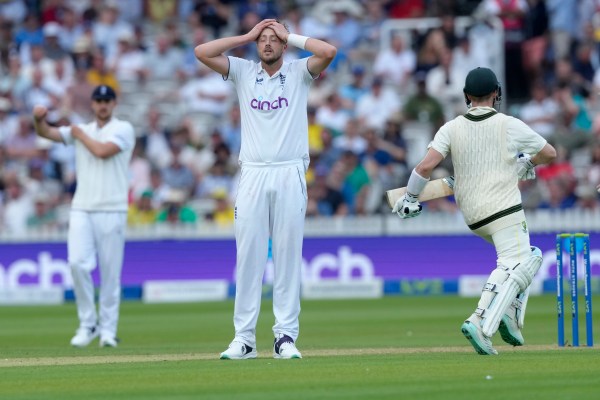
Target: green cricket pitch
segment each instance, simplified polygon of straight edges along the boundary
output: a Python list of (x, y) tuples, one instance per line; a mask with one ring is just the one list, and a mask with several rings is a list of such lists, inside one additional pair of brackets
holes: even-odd
[[(119, 328), (120, 344), (118, 348), (99, 348), (97, 340), (85, 349), (70, 348), (69, 341), (77, 326), (75, 306), (72, 302), (62, 306), (0, 307), (0, 399), (367, 399), (422, 399), (595, 398), (600, 392), (600, 348), (572, 347), (559, 348), (556, 344), (555, 296), (548, 295), (530, 298), (524, 332), (526, 346), (509, 347), (496, 335), (493, 342), (500, 354), (496, 356), (478, 356), (460, 332), (460, 325), (476, 306), (476, 299), (451, 296), (417, 297), (390, 297), (372, 300), (303, 301), (298, 346), (304, 357), (300, 360), (273, 360), (272, 355), (272, 303), (264, 300), (257, 328), (258, 360), (217, 360), (233, 337), (233, 302), (170, 304), (143, 304), (139, 302), (122, 302)], [(580, 343), (585, 344), (585, 327), (580, 306)], [(566, 338), (571, 339), (569, 314), (566, 319)], [(596, 333), (600, 325), (600, 312), (594, 314)]]

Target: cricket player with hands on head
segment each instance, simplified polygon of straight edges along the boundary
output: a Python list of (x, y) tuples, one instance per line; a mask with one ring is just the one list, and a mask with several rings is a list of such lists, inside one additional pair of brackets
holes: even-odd
[(524, 344), (522, 330), (530, 283), (541, 266), (542, 254), (538, 248), (530, 246), (530, 240), (518, 185), (519, 180), (535, 178), (534, 166), (548, 163), (556, 157), (556, 151), (544, 138), (518, 119), (496, 111), (494, 107), (501, 99), (501, 87), (493, 71), (487, 68), (476, 68), (468, 73), (465, 81), (464, 92), (465, 100), (469, 108), (467, 113), (448, 122), (438, 130), (425, 156), (412, 172), (407, 185), (407, 193), (396, 202), (393, 209), (402, 219), (418, 216), (423, 210), (417, 198), (429, 180), (433, 170), (446, 156), (451, 155), (454, 172), (454, 196), (466, 222), (472, 232), (495, 246), (497, 256), (496, 267), (491, 273), (484, 287), (476, 309), (462, 325), (462, 332), (479, 354), (488, 355), (498, 354), (492, 345), (491, 337), (499, 330), (503, 340), (511, 345), (520, 346)]
[[(110, 86), (100, 85), (92, 92), (92, 109), (96, 119), (86, 124), (57, 127), (50, 126), (46, 121), (47, 109), (38, 105), (33, 108), (34, 127), (38, 135), (56, 142), (75, 145), (77, 185), (70, 211), (68, 238), (68, 261), (71, 268), (79, 322), (79, 327), (71, 342), (72, 347), (85, 347), (100, 335), (100, 347), (116, 347), (118, 343), (117, 332), (121, 291), (121, 273), (124, 251), (129, 181), (128, 169), (135, 141), (134, 129), (130, 123), (113, 117), (113, 111), (116, 104), (116, 93)], [(99, 318), (96, 310), (91, 272), (96, 268), (96, 257), (100, 268)]]
[[(234, 311), (235, 336), (228, 348), (220, 354), (220, 359), (243, 359), (256, 358), (256, 327), (262, 295), (262, 281), (268, 255), (268, 242), (271, 237), (274, 268), (273, 297), (273, 312), (275, 316), (273, 358), (302, 358), (295, 344), (299, 334), (300, 288), (303, 236), (307, 197), (305, 175), (309, 162), (307, 104), (310, 85), (331, 62), (337, 51), (335, 47), (323, 41), (295, 34), (290, 34), (286, 26), (273, 19), (264, 19), (244, 35), (217, 39), (197, 46), (195, 52), (198, 60), (231, 81), (236, 88), (241, 114), (240, 180), (235, 204), (236, 270), (236, 291)], [(260, 62), (256, 62), (223, 55), (230, 49), (256, 42)], [(310, 57), (284, 62), (283, 55), (289, 45), (312, 52)]]

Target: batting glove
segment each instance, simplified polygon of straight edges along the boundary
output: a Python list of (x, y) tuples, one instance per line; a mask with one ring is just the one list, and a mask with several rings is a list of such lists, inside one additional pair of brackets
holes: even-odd
[(518, 155), (517, 162), (517, 173), (520, 180), (530, 180), (536, 178), (535, 169), (534, 171), (535, 165), (531, 160), (531, 156), (526, 153), (522, 153)]
[(422, 208), (418, 200), (418, 196), (414, 196), (408, 193), (398, 199), (395, 204), (393, 208), (392, 212), (397, 214), (401, 218), (403, 219), (415, 217), (421, 214)]

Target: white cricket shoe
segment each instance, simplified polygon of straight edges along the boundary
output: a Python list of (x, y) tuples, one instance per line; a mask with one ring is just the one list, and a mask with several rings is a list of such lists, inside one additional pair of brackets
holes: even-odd
[(496, 355), (499, 353), (493, 348), (491, 340), (488, 336), (484, 335), (481, 328), (479, 323), (471, 319), (475, 317), (471, 317), (462, 324), (461, 330), (464, 336), (467, 338), (478, 354), (483, 355)]
[(97, 327), (90, 327), (92, 328), (84, 327), (80, 327), (76, 332), (76, 334), (71, 340), (70, 344), (75, 347), (85, 347), (89, 345), (99, 334)]
[(119, 342), (118, 338), (105, 336), (101, 336), (99, 343), (100, 348), (101, 347), (110, 347), (114, 348), (118, 346), (118, 342)]
[(232, 341), (227, 350), (226, 350), (220, 354), (220, 359), (231, 359), (235, 360), (246, 359), (253, 359), (257, 357), (257, 351), (253, 348), (242, 342), (234, 340)]
[(507, 343), (514, 346), (522, 346), (525, 341), (517, 322), (517, 317), (515, 305), (511, 305), (503, 316), (499, 325), (498, 331), (499, 331), (502, 339)]
[(279, 334), (274, 341), (273, 353), (273, 357), (277, 359), (300, 359), (302, 358), (301, 354), (298, 349), (297, 349), (293, 340), (289, 335)]

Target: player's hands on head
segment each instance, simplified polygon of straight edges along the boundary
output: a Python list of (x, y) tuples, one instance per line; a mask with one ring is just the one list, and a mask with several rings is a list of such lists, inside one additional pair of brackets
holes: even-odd
[(422, 207), (419, 202), (417, 197), (413, 196), (410, 194), (405, 194), (397, 200), (393, 208), (392, 212), (397, 214), (401, 218), (403, 219), (415, 217), (421, 214), (422, 210)]
[(531, 160), (531, 155), (524, 153), (520, 153), (517, 158), (517, 173), (520, 180), (530, 180), (536, 178), (535, 169), (534, 171), (535, 165)]
[(254, 26), (246, 35), (250, 42), (251, 41), (256, 41), (260, 35), (263, 30), (276, 21), (275, 19), (264, 19)]
[(45, 119), (47, 114), (47, 108), (43, 106), (39, 105), (35, 105), (33, 109), (33, 117), (35, 121), (41, 121)]
[(289, 33), (283, 24), (280, 23), (276, 21), (267, 26), (272, 29), (274, 29), (273, 30), (277, 36), (283, 43), (287, 43), (287, 38), (288, 40)]

